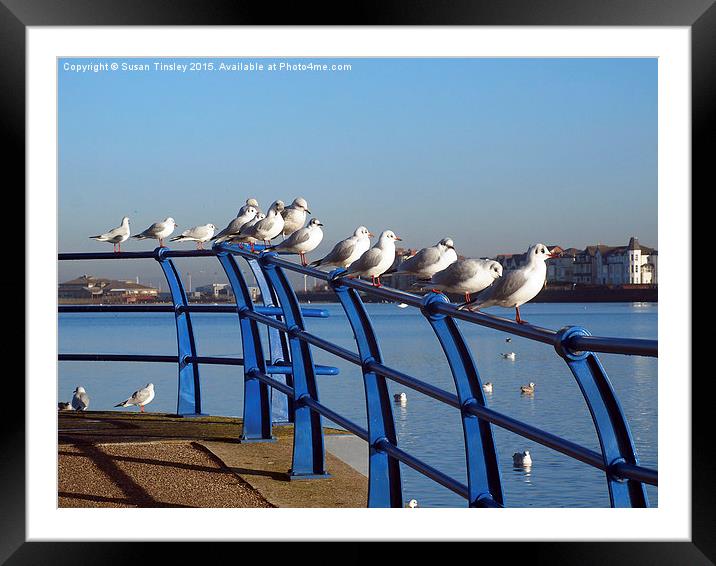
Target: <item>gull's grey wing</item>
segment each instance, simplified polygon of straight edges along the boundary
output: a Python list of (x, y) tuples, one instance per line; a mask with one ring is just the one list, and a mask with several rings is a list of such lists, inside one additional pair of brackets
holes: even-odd
[(148, 228), (144, 231), (134, 237), (136, 238), (143, 237), (147, 238), (148, 237), (153, 237), (164, 228), (163, 223), (158, 223), (153, 224)]
[(294, 232), (283, 242), (275, 247), (280, 248), (289, 248), (300, 244), (305, 242), (309, 240), (310, 236), (310, 231), (307, 229), (299, 229), (298, 231)]
[(129, 401), (134, 404), (139, 404), (145, 401), (149, 398), (150, 394), (149, 390), (145, 388), (139, 390), (134, 392), (132, 396), (130, 397)]
[(520, 289), (527, 281), (523, 270), (517, 269), (518, 270), (507, 271), (490, 286), (478, 295), (476, 303), (480, 305), (488, 301), (499, 301), (508, 297)]
[(434, 264), (440, 259), (440, 251), (434, 247), (428, 247), (420, 250), (417, 254), (403, 262), (398, 268), (397, 272), (408, 272), (417, 273), (422, 271)]
[(323, 258), (321, 262), (341, 263), (346, 261), (353, 253), (357, 244), (357, 242), (351, 238), (348, 238), (337, 243), (328, 255)]
[(479, 266), (474, 260), (469, 260), (458, 261), (451, 264), (444, 270), (434, 274), (432, 278), (432, 282), (439, 285), (452, 286), (469, 279), (475, 275)]
[(382, 255), (382, 251), (376, 248), (371, 248), (364, 253), (361, 257), (348, 268), (346, 273), (353, 273), (366, 270), (375, 267), (380, 263)]

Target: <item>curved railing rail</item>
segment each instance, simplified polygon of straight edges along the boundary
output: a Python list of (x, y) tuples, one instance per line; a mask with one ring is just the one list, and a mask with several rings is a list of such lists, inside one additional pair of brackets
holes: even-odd
[[(224, 243), (207, 250), (184, 251), (158, 248), (151, 252), (95, 253), (61, 253), (58, 260), (155, 259), (161, 266), (171, 291), (172, 305), (60, 305), (59, 312), (173, 312), (176, 319), (178, 356), (62, 353), (58, 360), (91, 361), (131, 361), (177, 363), (179, 372), (177, 414), (201, 415), (200, 364), (216, 364), (244, 366), (244, 424), (241, 442), (272, 442), (271, 425), (283, 421), (294, 422), (292, 480), (326, 477), (321, 415), (369, 443), (369, 507), (395, 507), (403, 504), (399, 462), (409, 466), (466, 499), (469, 507), (502, 507), (504, 503), (492, 425), (498, 426), (605, 472), (612, 507), (648, 507), (645, 484), (658, 485), (658, 471), (640, 466), (626, 419), (597, 352), (657, 357), (658, 341), (591, 336), (585, 329), (573, 326), (556, 331), (477, 312), (458, 310), (444, 295), (432, 292), (422, 296), (386, 287), (375, 287), (361, 279), (341, 278), (339, 270), (329, 273), (288, 261), (269, 251), (252, 252), (239, 246)], [(585, 399), (599, 439), (599, 453), (489, 408), (483, 395), (477, 366), (457, 324), (456, 319), (552, 345), (571, 371)], [(460, 411), (465, 443), (467, 486), (398, 447), (387, 381), (397, 382)], [(456, 388), (455, 395), (384, 364), (377, 339), (360, 293), (379, 299), (403, 303), (420, 310), (434, 331), (449, 364)], [(326, 317), (326, 310), (301, 307), (287, 276), (287, 270), (329, 282), (345, 312), (356, 340), (357, 354), (305, 330), (304, 317)], [(314, 364), (311, 346), (332, 354), (361, 368), (366, 394), (367, 430), (320, 403), (316, 375), (337, 375), (338, 368)], [(235, 306), (189, 304), (172, 257), (216, 257), (224, 268), (236, 299)], [(196, 313), (236, 313), (241, 330), (243, 358), (197, 356), (191, 314)], [(263, 305), (254, 304), (237, 258), (246, 260), (261, 291)], [(265, 361), (260, 324), (268, 328), (270, 359)]]

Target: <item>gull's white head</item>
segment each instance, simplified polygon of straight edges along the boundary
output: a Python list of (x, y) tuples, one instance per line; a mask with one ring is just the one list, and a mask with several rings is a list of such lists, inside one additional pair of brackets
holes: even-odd
[(77, 386), (74, 392), (77, 393), (86, 393), (85, 388), (81, 386)]
[(148, 383), (145, 387), (146, 389), (150, 389), (150, 390), (154, 388), (154, 387), (153, 383)]
[(452, 239), (450, 238), (443, 238), (438, 242), (438, 246), (439, 246), (445, 249), (454, 249), (454, 243)]
[(129, 217), (126, 216), (122, 218), (122, 222), (121, 223), (122, 225), (129, 224)]
[(532, 246), (528, 249), (528, 261), (532, 259), (538, 259), (544, 261), (549, 258), (554, 257), (550, 252), (546, 245), (539, 243)]
[(310, 210), (308, 210), (308, 205), (307, 201), (303, 198), (302, 197), (298, 197), (294, 199), (292, 203), (292, 207), (297, 208), (304, 210), (308, 213), (311, 214)]
[(409, 508), (416, 508), (418, 507), (418, 503), (416, 499), (411, 499), (407, 506)]
[(488, 267), (491, 276), (495, 279), (502, 276), (503, 272), (503, 266), (498, 262), (491, 259), (488, 263)]
[(285, 206), (284, 202), (280, 200), (276, 200), (271, 206), (270, 209), (272, 209), (278, 213), (282, 212), (284, 210)]
[(358, 238), (368, 238), (373, 237), (373, 234), (364, 226), (360, 226), (354, 231), (354, 236)]
[(394, 241), (402, 241), (402, 239), (396, 235), (393, 231), (389, 230), (386, 230), (381, 233), (379, 240), (383, 241), (387, 241), (385, 240)]
[(172, 224), (176, 226), (177, 226), (176, 222), (175, 221), (172, 217), (167, 217), (164, 222), (168, 224)]
[(254, 198), (247, 198), (246, 203), (246, 205), (257, 208), (260, 206), (259, 205), (258, 201)]
[(308, 224), (309, 227), (319, 227), (324, 225), (317, 219), (317, 218), (313, 218)]
[(258, 213), (257, 215), (256, 213), (255, 219), (258, 221), (262, 220), (266, 218), (266, 214), (262, 213)]
[(216, 230), (216, 226), (210, 223), (206, 225), (208, 226), (207, 227), (212, 230)]
[(253, 206), (249, 206), (245, 209), (244, 213), (250, 217), (254, 217), (257, 214), (258, 210)]

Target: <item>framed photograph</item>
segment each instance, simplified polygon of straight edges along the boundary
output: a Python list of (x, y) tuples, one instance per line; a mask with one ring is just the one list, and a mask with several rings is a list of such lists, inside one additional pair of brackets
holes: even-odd
[(716, 11), (711, 2), (589, 4), (511, 2), (489, 7), (466, 2), (416, 9), (405, 2), (360, 8), (354, 21), (309, 21), (300, 11), (177, 2), (173, 6), (1, 0), (2, 117), (10, 144), (2, 160), (26, 188), (26, 366), (24, 403), (6, 402), (0, 556), (7, 564), (126, 561), (127, 540), (137, 555), (171, 559), (177, 546), (144, 544), (155, 541), (414, 541), (527, 542), (530, 557), (559, 562), (713, 563), (716, 554), (705, 398), (692, 395), (691, 344), (691, 186), (705, 180), (706, 138), (711, 128)]

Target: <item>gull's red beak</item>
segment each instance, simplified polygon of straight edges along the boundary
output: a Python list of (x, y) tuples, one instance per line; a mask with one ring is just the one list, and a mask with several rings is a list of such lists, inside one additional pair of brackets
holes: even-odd
[(403, 239), (397, 236), (395, 236), (395, 239), (399, 241), (403, 241), (401, 240)]
[(371, 238), (375, 236), (374, 234), (369, 232), (368, 234), (369, 238)]

